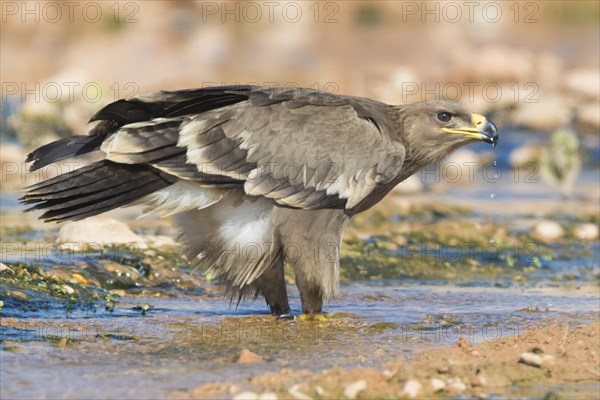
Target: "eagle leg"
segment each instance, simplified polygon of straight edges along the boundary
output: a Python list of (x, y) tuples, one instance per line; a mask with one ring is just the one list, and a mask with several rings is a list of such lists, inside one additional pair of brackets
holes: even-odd
[(283, 257), (279, 256), (269, 269), (262, 274), (255, 282), (257, 289), (264, 297), (273, 315), (282, 316), (280, 315), (288, 314), (290, 311), (284, 275), (284, 266)]
[(302, 304), (302, 312), (305, 314), (315, 314), (322, 313), (323, 299), (323, 294), (320, 286), (315, 285), (314, 283), (308, 280), (306, 275), (301, 268), (295, 268), (295, 272), (296, 284), (299, 290)]

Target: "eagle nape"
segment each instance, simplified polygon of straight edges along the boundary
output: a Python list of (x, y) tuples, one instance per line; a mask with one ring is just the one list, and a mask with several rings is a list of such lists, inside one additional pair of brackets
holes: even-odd
[(143, 204), (145, 213), (171, 217), (178, 230), (177, 239), (186, 257), (199, 267), (216, 272), (232, 299), (264, 297), (273, 315), (287, 316), (290, 312), (283, 264), (292, 266), (304, 313), (321, 313), (324, 302), (336, 295), (339, 289), (339, 257), (343, 232), (350, 218), (376, 204), (395, 186), (425, 166), (436, 162), (461, 146), (477, 141), (498, 144), (498, 130), (492, 122), (457, 103), (448, 101), (430, 101), (397, 106), (388, 105), (371, 99), (339, 95), (307, 89), (251, 86), (245, 85), (166, 91), (110, 103), (91, 118), (96, 124), (88, 134), (60, 140), (41, 147), (27, 156), (33, 170), (80, 154), (98, 153), (101, 160), (29, 187), (20, 201), (30, 206), (29, 210), (42, 211), (40, 218), (46, 221), (72, 221), (90, 217), (124, 206)]

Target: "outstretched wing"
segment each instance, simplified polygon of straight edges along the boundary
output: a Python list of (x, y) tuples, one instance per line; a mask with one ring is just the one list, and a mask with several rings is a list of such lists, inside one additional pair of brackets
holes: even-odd
[[(229, 93), (227, 88), (221, 88), (220, 106), (206, 100), (203, 90), (160, 93), (140, 100), (154, 109), (160, 105), (159, 117), (122, 126), (104, 141), (101, 148), (109, 161), (128, 164), (148, 164), (168, 174), (203, 185), (221, 187), (241, 187), (248, 195), (269, 197), (281, 205), (304, 209), (329, 208), (352, 208), (363, 200), (377, 187), (393, 180), (400, 173), (405, 154), (404, 146), (395, 139), (386, 109), (386, 105), (366, 99), (340, 96), (304, 89), (277, 89), (245, 87)], [(179, 104), (179, 108), (173, 107), (170, 113), (164, 111), (170, 104)]]

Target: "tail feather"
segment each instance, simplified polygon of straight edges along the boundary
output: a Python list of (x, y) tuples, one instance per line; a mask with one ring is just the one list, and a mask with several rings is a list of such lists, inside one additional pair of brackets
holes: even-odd
[[(89, 165), (55, 177), (30, 186), (26, 188), (27, 195), (22, 198), (28, 199), (33, 198), (37, 195), (45, 195), (88, 185), (93, 183), (101, 179), (106, 179), (109, 171), (114, 173), (112, 164), (106, 165), (106, 162), (100, 161)], [(122, 173), (128, 170), (123, 170), (116, 173)], [(82, 178), (81, 175), (87, 175)]]
[(26, 162), (34, 162), (30, 167), (30, 171), (34, 171), (53, 163), (62, 160), (79, 155), (88, 153), (98, 149), (105, 137), (100, 136), (74, 136), (67, 138), (61, 139), (48, 144), (41, 147), (28, 154)]
[(47, 211), (39, 218), (47, 221), (78, 220), (99, 214), (128, 204), (149, 194), (172, 184), (174, 180), (158, 170), (146, 166), (121, 164), (106, 160), (102, 160), (80, 169), (72, 171), (28, 188), (28, 192), (19, 200), (23, 204), (35, 204), (25, 211), (42, 210)]

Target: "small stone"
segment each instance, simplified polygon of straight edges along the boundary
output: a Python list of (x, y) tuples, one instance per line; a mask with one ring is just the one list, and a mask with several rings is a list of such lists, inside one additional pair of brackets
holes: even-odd
[(530, 352), (526, 352), (521, 354), (519, 358), (519, 362), (527, 365), (539, 368), (552, 365), (554, 361), (554, 357), (550, 355), (536, 354)]
[(576, 109), (576, 121), (583, 125), (591, 128), (596, 129), (600, 128), (600, 110), (597, 103), (588, 103), (579, 105)]
[(242, 392), (233, 397), (233, 400), (258, 400), (259, 398), (257, 394), (253, 392), (245, 391), (247, 392)]
[(571, 107), (566, 104), (565, 100), (562, 96), (540, 92), (537, 96), (544, 101), (535, 102), (520, 102), (513, 115), (512, 120), (516, 125), (530, 128), (537, 131), (551, 131), (559, 128), (569, 123), (572, 117)]
[(257, 354), (252, 352), (246, 348), (244, 348), (241, 352), (239, 357), (237, 361), (237, 363), (241, 364), (245, 364), (260, 363), (264, 362), (264, 358), (261, 356)]
[(446, 389), (450, 395), (457, 395), (465, 391), (466, 390), (466, 386), (461, 380), (457, 378), (452, 378), (454, 379), (449, 379), (446, 386)]
[(424, 187), (423, 181), (421, 179), (419, 174), (414, 174), (416, 175), (412, 175), (405, 180), (401, 182), (393, 188), (393, 193), (401, 194), (418, 193), (422, 191)]
[(27, 295), (23, 292), (17, 291), (12, 291), (6, 294), (10, 295), (8, 296), (15, 297), (21, 299), (27, 299)]
[(598, 237), (599, 233), (599, 229), (597, 225), (590, 223), (578, 224), (574, 229), (574, 235), (580, 239), (587, 240), (594, 240)]
[(87, 248), (96, 249), (100, 246), (114, 244), (123, 244), (129, 246), (123, 250), (129, 251), (136, 249), (146, 249), (147, 245), (142, 238), (136, 234), (124, 223), (114, 219), (99, 217), (95, 217), (79, 221), (69, 222), (61, 226), (58, 232), (56, 242), (61, 249), (80, 251), (87, 249)]
[(154, 248), (167, 247), (176, 246), (177, 244), (174, 239), (168, 236), (164, 235), (143, 235), (143, 239), (150, 247)]
[(400, 394), (409, 398), (416, 398), (419, 394), (422, 388), (421, 384), (418, 380), (414, 379), (409, 379), (405, 384)]
[(325, 395), (325, 391), (322, 386), (318, 385), (315, 388), (316, 391), (319, 396), (322, 397)]
[(432, 389), (435, 392), (443, 390), (445, 388), (446, 384), (443, 380), (436, 378), (432, 378), (430, 382)]
[(261, 394), (258, 397), (259, 400), (278, 400), (278, 397), (276, 393), (272, 392), (265, 392)]
[(75, 290), (71, 287), (67, 285), (62, 285), (62, 289), (69, 295), (75, 293)]
[(534, 226), (534, 234), (542, 240), (549, 242), (557, 240), (563, 237), (564, 233), (563, 228), (557, 222), (551, 221), (543, 221)]
[(564, 76), (566, 88), (573, 93), (575, 93), (591, 99), (598, 99), (600, 96), (597, 89), (600, 84), (600, 76), (598, 75), (598, 71), (592, 68), (578, 68), (567, 72)]
[(12, 272), (12, 268), (11, 270), (6, 264), (2, 263), (0, 263), (0, 272), (5, 271), (3, 270), (8, 270)]
[(509, 155), (509, 160), (511, 168), (515, 169), (530, 168), (532, 167), (532, 163), (535, 163), (539, 161), (541, 152), (541, 146), (533, 144), (525, 144), (513, 150)]
[(365, 390), (367, 386), (367, 382), (364, 380), (360, 380), (355, 382), (354, 382), (346, 386), (344, 390), (344, 396), (348, 398), (349, 399), (354, 399), (361, 391)]
[(311, 397), (310, 397), (299, 391), (300, 384), (297, 384), (293, 386), (288, 390), (288, 393), (296, 399), (301, 400), (311, 400)]

